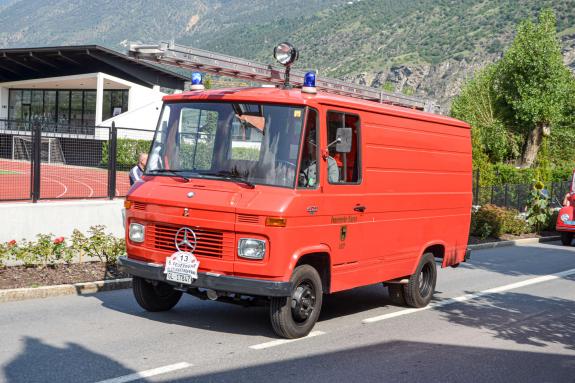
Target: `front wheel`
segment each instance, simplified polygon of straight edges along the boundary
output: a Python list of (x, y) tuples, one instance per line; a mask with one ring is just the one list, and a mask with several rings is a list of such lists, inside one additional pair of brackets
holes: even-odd
[(566, 246), (570, 246), (574, 235), (574, 233), (568, 232), (561, 232), (561, 239), (562, 245)]
[(437, 278), (437, 273), (434, 256), (430, 253), (423, 254), (423, 256), (414, 274), (409, 277), (408, 283), (403, 286), (404, 290), (404, 295), (407, 306), (418, 308), (427, 306), (431, 300), (434, 292)]
[(166, 311), (174, 307), (179, 301), (182, 295), (181, 291), (174, 290), (173, 287), (166, 283), (158, 282), (154, 284), (138, 277), (133, 277), (132, 283), (134, 296), (139, 305), (146, 310), (151, 312)]
[(293, 273), (291, 278), (292, 288), (292, 294), (288, 297), (272, 297), (270, 304), (270, 315), (271, 323), (275, 333), (279, 336), (290, 339), (303, 337), (309, 334), (317, 321), (321, 309), (323, 293), (321, 279), (316, 269), (309, 265), (301, 265), (296, 268)]

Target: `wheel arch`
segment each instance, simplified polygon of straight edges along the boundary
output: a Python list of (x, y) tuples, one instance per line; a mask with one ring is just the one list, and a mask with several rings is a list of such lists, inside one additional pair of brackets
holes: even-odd
[(289, 265), (287, 279), (291, 278), (291, 275), (296, 267), (304, 264), (308, 264), (316, 269), (322, 281), (322, 288), (325, 293), (329, 293), (331, 286), (331, 263), (330, 250), (329, 246), (323, 244), (321, 245), (313, 246), (300, 249), (293, 255)]

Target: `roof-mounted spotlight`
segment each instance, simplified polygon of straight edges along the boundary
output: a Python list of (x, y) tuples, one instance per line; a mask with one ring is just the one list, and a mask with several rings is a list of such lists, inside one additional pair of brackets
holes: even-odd
[(202, 74), (199, 72), (193, 72), (191, 76), (191, 85), (190, 89), (193, 90), (203, 90), (205, 89), (203, 83)]
[(274, 48), (274, 57), (278, 62), (286, 67), (285, 75), (284, 88), (291, 88), (291, 85), (289, 83), (289, 78), (290, 68), (293, 63), (298, 59), (299, 55), (297, 49), (287, 42), (283, 42)]

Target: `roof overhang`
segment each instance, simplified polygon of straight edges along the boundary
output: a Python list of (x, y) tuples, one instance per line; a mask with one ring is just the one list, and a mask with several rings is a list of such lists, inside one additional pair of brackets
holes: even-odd
[(183, 90), (187, 77), (158, 66), (138, 61), (123, 54), (97, 45), (49, 47), (31, 48), (0, 49), (0, 82), (9, 82), (47, 78), (78, 75), (101, 72), (150, 88), (156, 85), (167, 88)]

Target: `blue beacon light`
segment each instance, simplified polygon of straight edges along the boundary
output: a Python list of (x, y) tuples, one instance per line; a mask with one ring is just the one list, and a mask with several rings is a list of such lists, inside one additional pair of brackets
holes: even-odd
[(302, 88), (302, 92), (307, 93), (313, 94), (317, 93), (316, 84), (316, 76), (314, 72), (307, 72), (304, 77), (303, 87)]
[(193, 90), (204, 90), (204, 86), (202, 83), (202, 74), (198, 72), (193, 72), (191, 76), (191, 85), (190, 89)]

